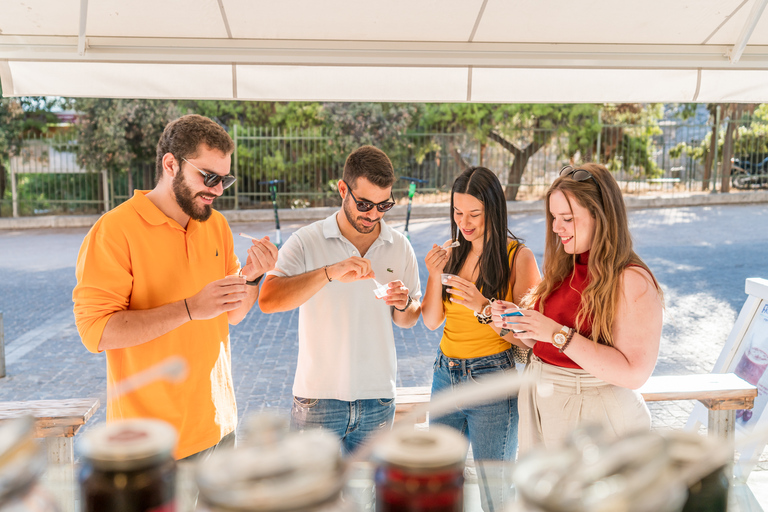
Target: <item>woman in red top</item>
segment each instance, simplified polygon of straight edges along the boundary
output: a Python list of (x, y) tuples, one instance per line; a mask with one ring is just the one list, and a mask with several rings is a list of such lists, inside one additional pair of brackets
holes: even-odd
[(516, 305), (497, 300), (492, 311), (496, 326), (526, 331), (514, 335), (534, 349), (527, 371), (536, 374), (535, 383), (525, 386), (519, 393), (520, 453), (537, 445), (556, 446), (582, 422), (600, 423), (611, 436), (650, 427), (650, 414), (640, 394), (633, 390), (644, 384), (653, 371), (658, 355), (662, 326), (663, 299), (661, 290), (648, 267), (633, 250), (625, 206), (618, 184), (604, 166), (592, 163), (576, 168), (565, 166), (546, 194), (547, 219), (551, 229), (546, 238), (543, 280), (526, 298), (522, 317), (500, 317)]

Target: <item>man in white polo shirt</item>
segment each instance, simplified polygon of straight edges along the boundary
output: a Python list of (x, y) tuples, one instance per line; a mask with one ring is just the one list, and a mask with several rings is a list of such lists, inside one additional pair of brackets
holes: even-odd
[[(390, 228), (383, 220), (384, 213), (394, 206), (391, 189), (395, 178), (392, 162), (380, 149), (363, 145), (348, 156), (338, 189), (342, 199), (342, 208), (330, 217), (299, 229), (286, 242), (280, 250), (275, 270), (268, 273), (261, 290), (259, 306), (266, 313), (290, 310), (299, 307), (299, 342), (298, 363), (293, 387), (294, 401), (291, 414), (291, 424), (293, 429), (323, 428), (339, 434), (345, 453), (350, 453), (376, 430), (391, 427), (395, 411), (396, 358), (392, 322), (403, 328), (411, 328), (419, 318), (421, 293), (417, 261), (412, 247), (404, 235)], [(386, 295), (378, 299), (374, 292), (378, 283), (387, 286)]]

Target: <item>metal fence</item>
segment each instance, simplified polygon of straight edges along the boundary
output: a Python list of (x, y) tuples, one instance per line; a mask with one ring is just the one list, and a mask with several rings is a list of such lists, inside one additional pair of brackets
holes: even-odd
[[(521, 151), (534, 141), (547, 141), (529, 159), (518, 184), (509, 176), (515, 156), (491, 139), (482, 144), (468, 134), (452, 132), (440, 126), (415, 129), (393, 140), (377, 143), (392, 159), (397, 176), (422, 180), (417, 189), (416, 202), (445, 202), (455, 177), (468, 165), (482, 165), (496, 171), (503, 186), (518, 186), (517, 200), (540, 198), (562, 165), (575, 161), (599, 161), (610, 169), (626, 193), (660, 190), (698, 191), (711, 188), (718, 181), (704, 177), (705, 145), (712, 133), (712, 125), (664, 122), (651, 126), (625, 125), (605, 126), (591, 138), (577, 141), (567, 130), (519, 130), (503, 137)], [(235, 127), (231, 133), (236, 145), (232, 168), (239, 180), (216, 201), (219, 209), (271, 208), (272, 192), (280, 208), (339, 205), (335, 184), (340, 179), (347, 150), (334, 135), (321, 130), (285, 131), (274, 128)], [(0, 216), (98, 213), (114, 207), (130, 197), (134, 189), (151, 189), (154, 185), (154, 162), (142, 163), (122, 172), (89, 172), (79, 166), (77, 141), (72, 133), (26, 140), (21, 154), (10, 158), (10, 183), (0, 203)], [(768, 135), (747, 130), (738, 129), (744, 132), (735, 142), (734, 155), (745, 161), (761, 161), (760, 155), (768, 155)], [(410, 181), (399, 179), (393, 188), (394, 198), (404, 202)]]

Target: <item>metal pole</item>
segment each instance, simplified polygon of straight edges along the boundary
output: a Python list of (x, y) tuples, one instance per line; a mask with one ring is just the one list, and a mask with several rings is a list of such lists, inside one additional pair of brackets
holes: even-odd
[[(233, 127), (234, 129), (234, 143), (233, 168), (233, 173), (236, 178), (238, 175), (238, 125), (236, 122)], [(239, 200), (238, 189), (239, 191), (238, 181), (235, 181), (234, 186), (234, 210), (239, 210)]]
[(0, 310), (0, 378), (4, 378), (6, 375), (5, 353), (4, 346), (4, 335), (3, 314)]
[(109, 176), (107, 170), (101, 170), (102, 179), (102, 183), (104, 200), (104, 213), (108, 212), (110, 209), (110, 191)]
[(713, 170), (712, 185), (712, 193), (716, 193), (717, 191), (716, 185), (717, 181), (718, 169), (718, 160), (719, 138), (719, 129), (720, 121), (721, 107), (719, 104), (716, 109), (715, 125), (716, 129), (714, 133), (714, 141), (711, 141), (711, 145), (714, 144)]

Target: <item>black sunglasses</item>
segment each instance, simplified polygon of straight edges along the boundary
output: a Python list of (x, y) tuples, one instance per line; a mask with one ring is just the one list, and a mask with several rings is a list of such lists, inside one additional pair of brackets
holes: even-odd
[(577, 169), (569, 165), (565, 165), (560, 171), (559, 176), (564, 177), (571, 177), (574, 181), (581, 182), (591, 179), (597, 187), (600, 194), (602, 200), (602, 191), (600, 186), (598, 182), (590, 172), (584, 169)]
[(346, 184), (351, 197), (356, 204), (357, 210), (361, 212), (367, 212), (376, 207), (377, 210), (382, 213), (389, 211), (396, 203), (393, 201), (384, 201), (379, 203), (375, 203), (368, 201), (363, 201), (357, 200), (352, 192), (351, 188), (348, 183), (344, 182)]
[(236, 177), (230, 174), (224, 175), (224, 176), (214, 173), (208, 173), (200, 169), (190, 162), (185, 158), (181, 158), (183, 160), (196, 169), (203, 175), (204, 179), (203, 179), (205, 186), (212, 188), (217, 186), (221, 181), (223, 189), (226, 189), (236, 182)]

